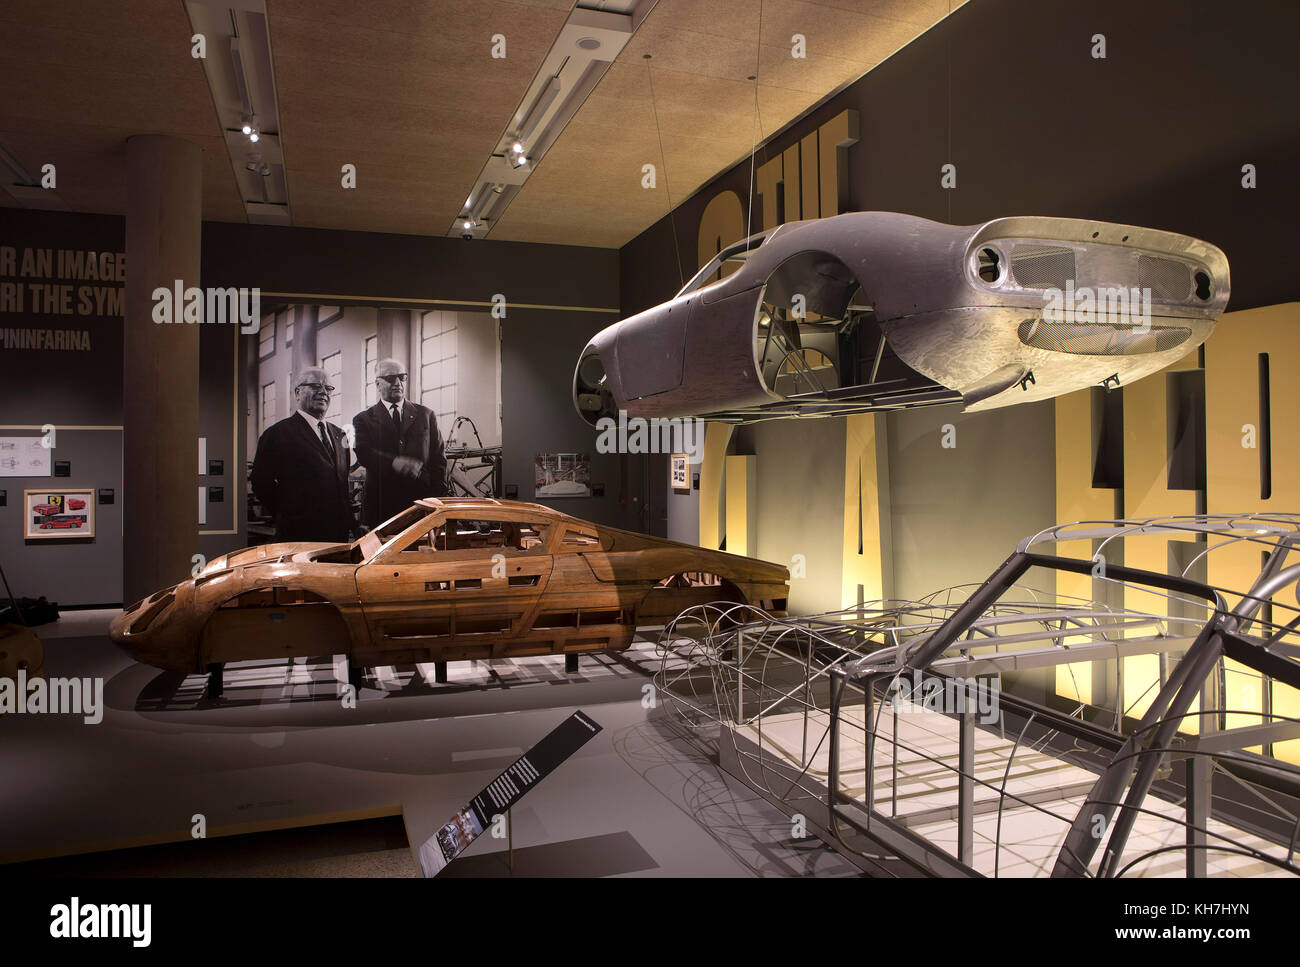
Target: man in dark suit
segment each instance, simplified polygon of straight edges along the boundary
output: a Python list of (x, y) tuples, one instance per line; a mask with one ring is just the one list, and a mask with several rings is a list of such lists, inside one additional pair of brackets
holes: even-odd
[(348, 474), (351, 461), (342, 429), (324, 420), (334, 387), (329, 385), (325, 370), (313, 367), (303, 371), (295, 388), (296, 412), (268, 428), (259, 440), (251, 475), (253, 492), (275, 519), (277, 541), (350, 541), (357, 529), (352, 515), (348, 486)]
[(353, 422), (358, 460), (366, 469), (362, 517), (368, 527), (373, 528), (410, 506), (417, 498), (445, 496), (446, 492), (446, 463), (443, 444), (434, 414), (425, 407), (405, 398), (407, 374), (395, 359), (383, 359), (376, 364), (377, 403), (356, 415)]

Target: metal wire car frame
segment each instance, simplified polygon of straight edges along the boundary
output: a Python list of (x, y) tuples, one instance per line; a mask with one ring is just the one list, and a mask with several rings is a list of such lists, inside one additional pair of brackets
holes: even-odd
[[(997, 797), (994, 875), (1000, 870), (1004, 811), (1030, 807), (1069, 826), (1051, 870), (1053, 876), (1120, 876), (1136, 871), (1158, 854), (1185, 849), (1187, 875), (1206, 875), (1209, 852), (1241, 854), (1300, 875), (1300, 767), (1245, 749), (1300, 737), (1300, 720), (1271, 711), (1207, 706), (1211, 694), (1223, 692), (1224, 657), (1261, 674), (1266, 696), (1272, 681), (1300, 689), (1300, 608), (1276, 599), (1293, 587), (1300, 606), (1300, 563), (1286, 564), (1300, 539), (1300, 514), (1252, 514), (1099, 521), (1060, 525), (1026, 538), (983, 585), (952, 589), (915, 602), (878, 602), (807, 618), (777, 619), (753, 607), (721, 604), (689, 609), (664, 628), (657, 684), (671, 709), (690, 727), (722, 727), (718, 736), (748, 734), (755, 747), (736, 742), (736, 759), (746, 781), (779, 804), (805, 797), (816, 785), (809, 771), (824, 746), (828, 752), (827, 780), (817, 796), (826, 829), (840, 847), (875, 862), (876, 871), (895, 872), (888, 862), (901, 859), (912, 868), (947, 875), (979, 875), (971, 865), (975, 786), (991, 788)], [(1000, 783), (974, 775), (974, 714), (956, 714), (961, 745), (956, 766), (898, 738), (898, 705), (884, 699), (906, 674), (950, 685), (955, 680), (1000, 680), (1001, 673), (1154, 653), (1175, 662), (1143, 714), (1125, 716), (1123, 692), (1117, 680), (1115, 708), (1105, 721), (1087, 721), (1084, 701), (1068, 712), (1002, 692), (997, 732), (1015, 739)], [(896, 823), (899, 751), (950, 771), (958, 786), (958, 842), (955, 856)], [(1007, 789), (1013, 761), (1029, 752), (1048, 752), (1097, 776), (1077, 810), (1058, 812)], [(1085, 574), (1126, 594), (1149, 593), (1165, 601), (1168, 615), (1035, 591), (1018, 583), (1034, 568)], [(1121, 540), (1144, 537), (1193, 539), (1204, 546), (1181, 568), (1167, 574), (1100, 562)], [(1215, 552), (1242, 543), (1266, 551), (1268, 561), (1246, 589), (1220, 587), (1190, 577)], [(840, 756), (846, 697), (863, 704), (865, 794), (856, 802), (842, 792)], [(1143, 851), (1125, 861), (1125, 845), (1141, 816), (1183, 825), (1186, 843)], [(882, 741), (893, 750), (890, 816), (878, 811), (873, 788), (876, 748)], [(764, 732), (793, 710), (802, 720), (802, 749), (784, 758)], [(1097, 553), (1087, 560), (1043, 552), (1048, 544), (1088, 541)], [(1277, 847), (1274, 851), (1210, 828), (1211, 817)], [(1259, 725), (1227, 729), (1228, 716), (1259, 716)], [(895, 726), (888, 737), (881, 736), (881, 717), (892, 703)], [(1180, 724), (1199, 716), (1200, 734), (1179, 733)], [(1170, 817), (1168, 803), (1186, 807), (1183, 820)]]

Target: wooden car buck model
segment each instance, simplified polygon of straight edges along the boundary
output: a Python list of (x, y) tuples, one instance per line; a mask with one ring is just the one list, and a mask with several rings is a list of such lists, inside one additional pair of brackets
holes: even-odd
[(197, 576), (130, 606), (112, 623), (111, 638), (139, 661), (177, 672), (217, 671), (224, 662), (347, 653), (355, 683), (364, 667), (417, 662), (622, 650), (631, 643), (637, 625), (659, 623), (692, 605), (714, 601), (754, 602), (781, 613), (786, 607), (788, 571), (782, 566), (589, 523), (537, 504), (483, 499), (427, 499), (420, 501), (351, 544), (292, 543), (257, 546), (216, 558)]

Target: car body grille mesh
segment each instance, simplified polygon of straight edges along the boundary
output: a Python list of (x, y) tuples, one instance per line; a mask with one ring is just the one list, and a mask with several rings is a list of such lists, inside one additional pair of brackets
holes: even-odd
[(1191, 272), (1187, 264), (1170, 259), (1141, 255), (1138, 259), (1138, 286), (1143, 289), (1150, 288), (1152, 298), (1168, 301), (1184, 301), (1189, 299), (1191, 291)]
[(1099, 324), (1053, 323), (1032, 319), (1021, 323), (1017, 331), (1021, 343), (1034, 348), (1077, 355), (1116, 356), (1133, 356), (1166, 351), (1178, 347), (1190, 337), (1191, 329), (1182, 327), (1153, 327), (1145, 332), (1138, 332), (1136, 328)]
[(1050, 288), (1065, 289), (1068, 282), (1076, 279), (1075, 251), (1070, 248), (1029, 244), (1017, 244), (1013, 248), (1010, 258), (1011, 271), (1016, 283), (1023, 288)]

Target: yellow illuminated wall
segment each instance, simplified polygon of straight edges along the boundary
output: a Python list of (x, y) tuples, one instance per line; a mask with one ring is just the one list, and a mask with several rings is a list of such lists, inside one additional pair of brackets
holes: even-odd
[[(1198, 492), (1172, 489), (1168, 485), (1169, 374), (1198, 368), (1198, 355), (1195, 351), (1163, 371), (1134, 382), (1124, 389), (1124, 517), (1131, 519), (1196, 514)], [(1159, 691), (1159, 655), (1142, 655), (1125, 658), (1123, 684), (1125, 713), (1140, 718)], [(1154, 536), (1143, 536), (1125, 542), (1125, 565), (1164, 574), (1170, 567), (1169, 541)], [(1126, 586), (1124, 607), (1161, 615), (1170, 614), (1167, 601), (1151, 592)], [(1179, 726), (1183, 732), (1197, 732), (1200, 721), (1190, 714)], [(1189, 711), (1196, 712), (1199, 703), (1194, 703)]]
[[(1116, 515), (1116, 489), (1092, 486), (1098, 433), (1094, 425), (1094, 402), (1091, 388), (1062, 396), (1055, 401), (1056, 519), (1059, 523), (1093, 520), (1108, 520)], [(1094, 700), (1092, 661), (1059, 665), (1056, 669), (1056, 693), (1073, 700), (1091, 704)], [(1092, 577), (1068, 572), (1056, 572), (1057, 594), (1092, 601), (1097, 595)], [(1092, 541), (1066, 541), (1058, 544), (1058, 552), (1065, 557), (1092, 558), (1093, 552)]]
[[(1120, 494), (1123, 516), (1134, 518), (1197, 514), (1199, 497), (1207, 513), (1300, 512), (1300, 429), (1290, 416), (1300, 411), (1300, 382), (1290, 372), (1300, 360), (1300, 303), (1290, 303), (1225, 314), (1204, 349), (1206, 443), (1204, 492), (1169, 488), (1169, 428), (1172, 374), (1197, 368), (1197, 354), (1190, 354), (1171, 368), (1124, 387), (1124, 486)], [(1056, 400), (1057, 518), (1061, 521), (1110, 517), (1115, 492), (1091, 487), (1096, 414), (1088, 393), (1076, 393)], [(1232, 661), (1224, 661), (1224, 695), (1212, 704), (1232, 710), (1224, 722), (1229, 729), (1258, 723), (1266, 707), (1276, 714), (1300, 718), (1300, 692), (1275, 682), (1266, 687), (1260, 675)], [(1209, 553), (1207, 580), (1218, 587), (1248, 588), (1262, 567), (1262, 545), (1240, 542)], [(1125, 658), (1123, 703), (1129, 715), (1139, 715), (1148, 707), (1157, 687), (1159, 660), (1155, 655)], [(1166, 573), (1175, 557), (1168, 543), (1148, 536), (1127, 541), (1123, 564)], [(1097, 680), (1080, 664), (1057, 669), (1057, 694), (1078, 701), (1091, 702)], [(1125, 607), (1169, 614), (1163, 602), (1153, 595), (1126, 589)], [(1092, 596), (1089, 577), (1058, 574), (1058, 593)], [(1272, 751), (1276, 757), (1300, 764), (1300, 739), (1274, 744)], [(1264, 497), (1260, 448), (1267, 440), (1271, 457), (1268, 476), (1272, 491)], [(1079, 543), (1062, 545), (1062, 553), (1091, 557), (1092, 549)], [(1267, 356), (1268, 399), (1261, 398), (1261, 353)], [(1196, 717), (1188, 717), (1182, 729), (1193, 733), (1200, 728)]]
[(761, 197), (762, 231), (780, 224), (779, 192), (783, 189), (785, 221), (833, 216), (840, 213), (841, 201), (846, 195), (847, 167), (842, 153), (859, 140), (858, 112), (847, 109), (759, 167), (755, 176), (755, 190)]
[(725, 459), (726, 471), (725, 487), (726, 501), (726, 548), (728, 552), (744, 556), (752, 556), (757, 553), (756, 510), (757, 458), (752, 455), (727, 455)]
[(860, 414), (846, 418), (846, 436), (844, 507), (844, 531), (841, 604), (844, 608), (859, 604), (859, 586), (863, 602), (891, 597), (889, 530), (890, 511), (885, 414)]
[[(1294, 417), (1300, 410), (1300, 381), (1295, 376), (1300, 357), (1300, 303), (1288, 303), (1225, 314), (1206, 346), (1206, 394), (1207, 510), (1211, 513), (1300, 511), (1300, 427)], [(1261, 546), (1240, 543), (1209, 555), (1210, 582), (1232, 588), (1247, 588), (1261, 567)], [(1259, 675), (1228, 662), (1226, 706), (1230, 708), (1259, 712), (1265, 696)], [(1268, 355), (1271, 468), (1271, 495), (1261, 496), (1261, 442), (1260, 355)], [(1274, 682), (1269, 697), (1273, 714), (1300, 718), (1300, 692)], [(1300, 739), (1275, 744), (1274, 756), (1300, 764)], [(1229, 715), (1228, 727), (1258, 723), (1256, 715)]]
[[(721, 191), (709, 202), (702, 214), (697, 237), (697, 247), (698, 267), (702, 267), (710, 261), (725, 247), (745, 237), (745, 221), (741, 201), (734, 191)], [(739, 265), (729, 265), (720, 270), (719, 277), (725, 276), (736, 270)]]
[(706, 428), (704, 448), (700, 466), (699, 531), (699, 546), (716, 550), (721, 544), (725, 526), (725, 517), (722, 508), (726, 449), (731, 439), (733, 424), (709, 423)]

